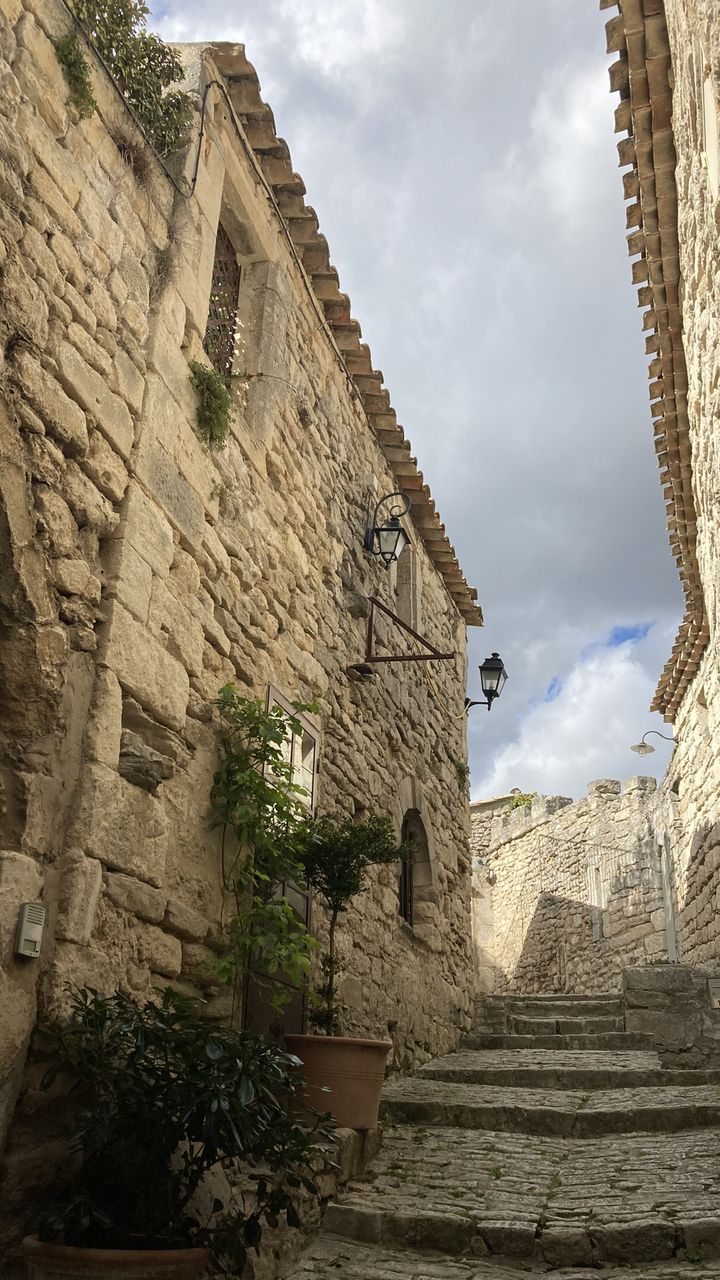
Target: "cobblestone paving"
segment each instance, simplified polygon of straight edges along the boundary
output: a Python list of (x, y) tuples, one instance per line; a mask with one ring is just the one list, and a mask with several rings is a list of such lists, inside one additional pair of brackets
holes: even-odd
[(588, 1280), (588, 1268), (600, 1268), (603, 1280), (720, 1280), (720, 1080), (717, 1073), (664, 1071), (655, 1052), (631, 1048), (575, 1051), (534, 1047), (514, 1050), (464, 1051), (432, 1062), (414, 1078), (391, 1083), (384, 1092), (385, 1142), (371, 1169), (327, 1213), (323, 1235), (286, 1275), (287, 1280), (517, 1280), (522, 1276), (554, 1275), (569, 1280)]
[[(547, 1271), (519, 1269), (510, 1263), (473, 1257), (450, 1260), (441, 1254), (400, 1251), (331, 1238), (321, 1238), (310, 1247), (302, 1260), (286, 1273), (287, 1280), (411, 1280), (527, 1280), (528, 1276), (548, 1275)], [(550, 1274), (560, 1280), (591, 1280), (594, 1275), (600, 1280), (718, 1280), (718, 1268), (671, 1262), (629, 1269), (613, 1267), (597, 1272), (577, 1268), (553, 1270)]]

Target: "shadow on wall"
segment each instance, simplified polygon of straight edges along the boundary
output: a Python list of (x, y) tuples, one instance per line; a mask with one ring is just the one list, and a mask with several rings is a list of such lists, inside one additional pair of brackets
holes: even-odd
[(621, 989), (624, 961), (611, 940), (603, 936), (603, 912), (598, 908), (573, 899), (550, 893), (543, 893), (538, 898), (534, 912), (526, 930), (520, 955), (507, 988), (528, 993), (561, 993)]
[(679, 955), (683, 963), (702, 964), (717, 961), (720, 938), (717, 904), (720, 887), (720, 823), (705, 821), (696, 828), (689, 846), (689, 857), (686, 869), (680, 868), (680, 883), (674, 893), (677, 900), (677, 920)]

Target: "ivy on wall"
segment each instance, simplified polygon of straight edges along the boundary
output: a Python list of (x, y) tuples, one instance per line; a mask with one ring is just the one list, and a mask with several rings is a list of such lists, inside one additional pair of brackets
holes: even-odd
[(54, 42), (55, 51), (64, 73), (68, 85), (70, 100), (82, 118), (87, 118), (93, 114), (97, 107), (92, 91), (91, 73), (89, 64), (76, 37), (71, 34)]
[(129, 105), (139, 119), (158, 154), (165, 157), (186, 145), (193, 109), (192, 100), (186, 92), (168, 87), (183, 78), (184, 69), (176, 53), (154, 33), (147, 31), (146, 24), (149, 8), (139, 0), (68, 0), (69, 7), (116, 81)]

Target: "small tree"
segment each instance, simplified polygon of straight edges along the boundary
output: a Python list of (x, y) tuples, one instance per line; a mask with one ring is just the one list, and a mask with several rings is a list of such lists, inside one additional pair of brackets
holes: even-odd
[[(298, 883), (304, 874), (296, 846), (307, 820), (306, 792), (293, 781), (293, 767), (287, 756), (287, 744), (292, 734), (301, 732), (302, 727), (296, 716), (289, 716), (278, 706), (267, 710), (261, 702), (241, 696), (233, 684), (227, 684), (218, 694), (220, 758), (211, 793), (212, 822), (222, 828), (222, 871), (224, 888), (234, 897), (235, 911), (227, 925), (231, 949), (219, 962), (219, 977), (234, 984), (234, 1006), (252, 963), (274, 1007), (280, 1007), (289, 997), (281, 975), (297, 986), (307, 978), (314, 942), (282, 892), (286, 883)], [(311, 704), (294, 703), (296, 713), (316, 710)]]
[(347, 817), (326, 816), (308, 822), (303, 830), (298, 851), (298, 858), (302, 866), (306, 883), (316, 891), (330, 915), (328, 949), (322, 963), (325, 981), (317, 993), (316, 1007), (310, 1016), (314, 1024), (328, 1035), (337, 1034), (339, 1018), (336, 1003), (337, 960), (336, 955), (336, 931), (339, 914), (364, 887), (368, 869), (375, 865), (387, 865), (410, 856), (409, 846), (398, 843), (389, 817), (375, 816), (362, 823)]

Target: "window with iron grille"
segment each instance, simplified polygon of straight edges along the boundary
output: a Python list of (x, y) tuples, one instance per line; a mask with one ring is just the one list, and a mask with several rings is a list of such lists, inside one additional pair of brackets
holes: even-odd
[(233, 370), (238, 321), (238, 303), (240, 284), (240, 268), (233, 245), (221, 223), (217, 233), (208, 318), (204, 342), (204, 348), (212, 364), (224, 377), (229, 378)]

